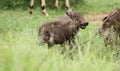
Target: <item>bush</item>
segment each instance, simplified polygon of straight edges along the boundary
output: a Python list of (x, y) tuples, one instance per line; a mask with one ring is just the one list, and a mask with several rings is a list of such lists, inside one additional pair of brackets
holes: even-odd
[[(28, 7), (30, 4), (30, 0), (1, 0), (0, 3), (0, 8), (3, 9), (13, 9), (20, 8), (24, 9), (28, 8)], [(55, 8), (54, 4), (55, 2), (55, 0), (46, 0), (47, 8), (51, 7)], [(72, 5), (77, 5), (79, 2), (80, 4), (84, 3), (83, 0), (71, 0), (70, 3)], [(40, 7), (41, 1), (42, 0), (35, 0), (35, 8)], [(66, 7), (64, 7), (65, 3), (65, 2), (60, 0), (59, 3), (60, 1), (59, 5), (60, 3), (60, 7), (64, 8)]]
[(27, 7), (29, 3), (28, 4), (28, 0), (3, 0), (5, 1), (2, 0), (1, 3), (0, 7), (3, 9), (10, 9), (23, 8), (23, 9)]

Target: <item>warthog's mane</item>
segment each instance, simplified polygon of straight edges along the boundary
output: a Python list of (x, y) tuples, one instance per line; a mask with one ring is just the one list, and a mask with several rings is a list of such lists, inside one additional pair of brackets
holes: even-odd
[(106, 19), (103, 20), (103, 24), (104, 23), (109, 20), (112, 20), (116, 22), (117, 23), (118, 22), (115, 17), (118, 16), (120, 16), (120, 9), (118, 8), (116, 8), (116, 10), (112, 12), (108, 15)]

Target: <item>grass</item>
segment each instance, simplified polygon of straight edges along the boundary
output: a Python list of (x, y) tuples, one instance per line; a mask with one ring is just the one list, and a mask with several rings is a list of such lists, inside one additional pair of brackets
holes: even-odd
[[(90, 21), (90, 23), (88, 27), (84, 30), (79, 30), (78, 34), (76, 36), (77, 39), (75, 40), (76, 42), (74, 47), (79, 47), (79, 49), (71, 55), (73, 55), (73, 61), (68, 55), (65, 59), (64, 56), (64, 54), (61, 54), (61, 46), (57, 45), (50, 49), (48, 49), (46, 44), (38, 46), (40, 45), (37, 44), (37, 35), (39, 27), (43, 22), (47, 21), (47, 18), (40, 13), (38, 9), (36, 10), (35, 10), (33, 15), (29, 15), (27, 10), (14, 10), (16, 11), (10, 10), (5, 10), (7, 11), (0, 10), (0, 71), (119, 71), (120, 69), (120, 61), (119, 48), (115, 50), (111, 50), (109, 47), (105, 47), (104, 45), (103, 38), (99, 35), (97, 36), (89, 42), (88, 43), (81, 46), (80, 43), (88, 39), (93, 36), (93, 35), (96, 31), (96, 30), (99, 26), (99, 24), (95, 22)], [(54, 10), (48, 12), (51, 14), (48, 18), (48, 22), (49, 21), (55, 20), (54, 16), (55, 18), (64, 14), (64, 11)], [(89, 18), (87, 17), (90, 15), (86, 14), (85, 13), (86, 20), (89, 20), (93, 17)], [(97, 9), (95, 7), (94, 10), (95, 8), (94, 12), (98, 13)], [(107, 12), (105, 9), (103, 12), (99, 10), (100, 13), (104, 13), (104, 11)], [(59, 11), (59, 13), (56, 13), (56, 11)], [(99, 16), (102, 17), (104, 16)], [(102, 1), (104, 0), (100, 0)]]
[(85, 13), (95, 12), (100, 13), (102, 12), (103, 13), (109, 12), (115, 8), (117, 7), (120, 7), (119, 4), (120, 6), (120, 4), (119, 0), (99, 0), (101, 1), (97, 0), (91, 0), (93, 1), (89, 0), (81, 0), (84, 2), (81, 4), (74, 4), (76, 5), (72, 7), (76, 10), (78, 10)]

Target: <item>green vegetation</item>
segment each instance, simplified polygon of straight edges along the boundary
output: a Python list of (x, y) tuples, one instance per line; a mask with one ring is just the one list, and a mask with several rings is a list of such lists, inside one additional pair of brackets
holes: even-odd
[[(76, 10), (78, 10), (85, 13), (94, 12), (99, 12), (97, 13), (104, 12), (108, 12), (113, 9), (117, 7), (119, 7), (120, 3), (119, 0), (99, 0), (101, 1), (97, 0), (91, 0), (93, 1), (89, 0), (71, 0), (70, 3), (72, 8)], [(1, 0), (0, 3), (0, 8), (5, 10), (8, 9), (18, 9), (19, 8), (24, 9), (28, 9), (30, 1), (29, 3), (29, 0)], [(46, 5), (47, 3), (46, 7), (47, 5), (47, 9), (54, 10), (55, 8), (54, 4), (52, 4), (56, 1), (52, 0), (46, 0)], [(40, 10), (41, 2), (40, 0), (35, 0), (35, 7), (33, 8), (39, 8)], [(59, 2), (60, 6), (60, 10), (61, 10), (65, 9), (64, 2), (65, 4), (64, 0), (60, 0), (60, 4)]]
[(119, 0), (91, 0), (93, 1), (89, 0), (83, 0), (84, 2), (85, 3), (81, 4), (81, 7), (78, 3), (77, 6), (76, 4), (77, 8), (75, 6), (76, 10), (80, 9), (78, 10), (89, 13), (90, 12), (99, 12), (97, 13), (104, 12), (108, 12), (112, 10), (117, 7), (119, 7), (120, 3)]
[[(120, 69), (120, 48), (115, 49), (117, 50), (112, 50), (108, 47), (105, 47), (104, 45), (103, 38), (99, 35), (97, 36), (92, 40), (86, 44), (80, 46), (80, 42), (82, 42), (88, 39), (93, 36), (99, 26), (99, 24), (98, 23), (90, 22), (89, 26), (84, 30), (80, 30), (76, 36), (77, 39), (75, 40), (76, 42), (74, 47), (79, 47), (79, 49), (72, 54), (73, 56), (73, 60), (68, 56), (67, 55), (65, 59), (64, 57), (67, 52), (65, 54), (61, 54), (61, 46), (57, 45), (50, 49), (48, 49), (46, 44), (42, 45), (39, 46), (37, 43), (38, 42), (37, 37), (38, 30), (40, 26), (42, 23), (47, 21), (47, 19), (37, 8), (33, 13), (33, 15), (29, 15), (28, 10), (25, 10), (18, 9), (14, 10), (0, 10), (0, 71), (119, 71)], [(82, 11), (83, 14), (83, 12), (88, 13), (93, 12), (98, 13), (102, 13), (111, 11), (112, 9), (120, 4), (119, 0), (102, 0), (99, 2), (98, 0), (94, 0), (90, 1), (91, 0), (85, 0), (85, 5), (82, 6), (80, 5), (79, 4), (72, 8), (74, 9), (74, 10)], [(55, 20), (55, 16), (56, 17), (63, 15), (65, 11), (60, 9), (58, 10), (49, 10), (48, 8), (50, 16), (48, 17), (48, 21), (49, 21)], [(78, 10), (78, 6), (80, 9)], [(85, 15), (87, 18), (87, 14)]]

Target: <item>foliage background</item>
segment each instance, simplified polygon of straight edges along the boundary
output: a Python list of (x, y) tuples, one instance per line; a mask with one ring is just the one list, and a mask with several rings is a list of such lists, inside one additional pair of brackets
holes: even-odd
[[(99, 0), (101, 1), (97, 0), (91, 0), (93, 1), (89, 0), (70, 0), (71, 7), (74, 9), (76, 9), (86, 13), (87, 11), (87, 13), (95, 11), (96, 12), (109, 12), (107, 11), (111, 10), (116, 7), (119, 7), (120, 3), (119, 0)], [(5, 10), (9, 9), (7, 10), (12, 9), (19, 9), (17, 8), (22, 9), (28, 9), (30, 2), (30, 0), (0, 0), (0, 8)], [(55, 9), (54, 2), (56, 1), (52, 0), (46, 0), (47, 8), (48, 9), (52, 10)], [(41, 1), (39, 0), (35, 0), (35, 3), (34, 8), (40, 8), (41, 4)], [(59, 0), (60, 3), (59, 4), (61, 10), (65, 9), (64, 4), (65, 6), (65, 4), (64, 0)]]

